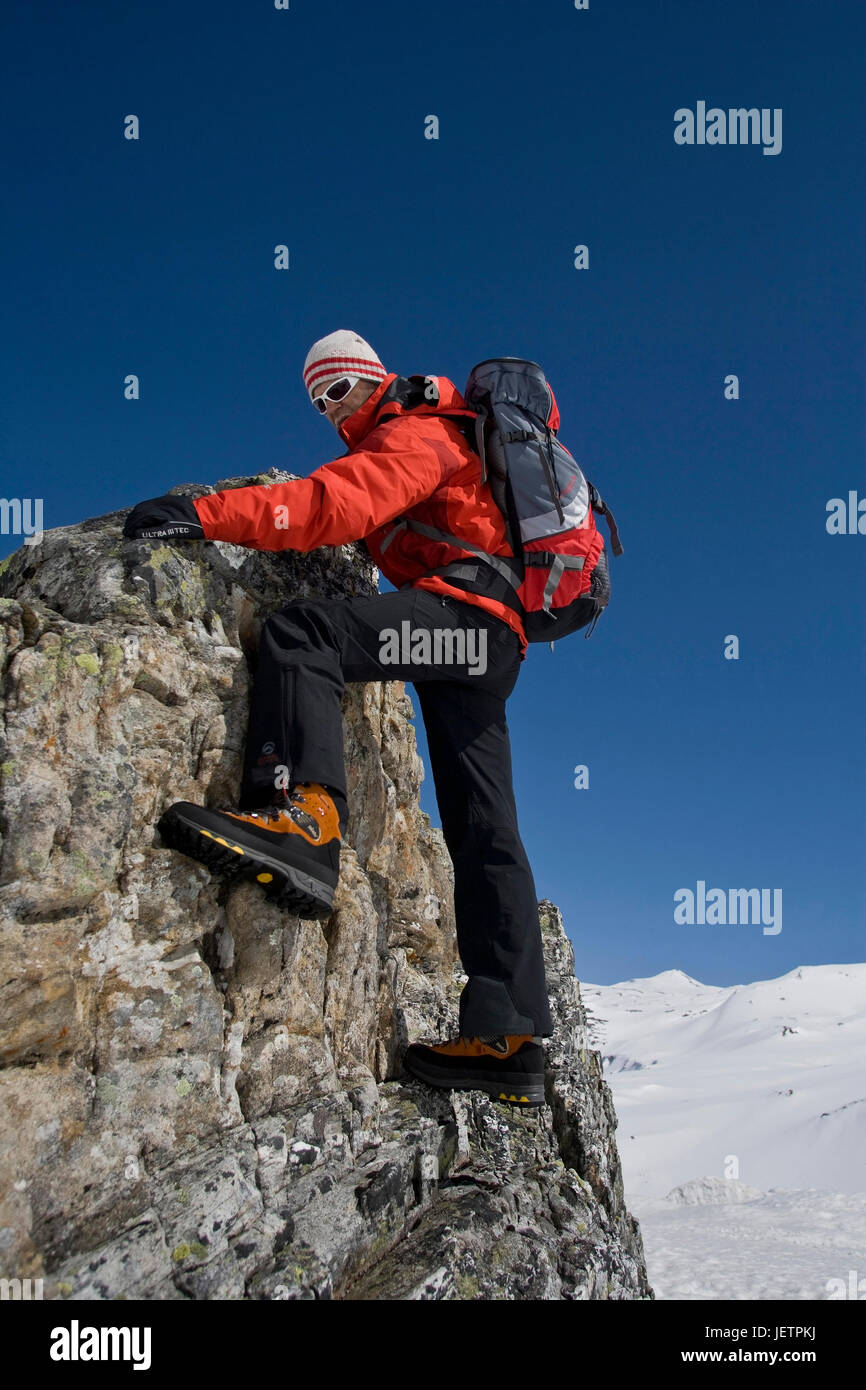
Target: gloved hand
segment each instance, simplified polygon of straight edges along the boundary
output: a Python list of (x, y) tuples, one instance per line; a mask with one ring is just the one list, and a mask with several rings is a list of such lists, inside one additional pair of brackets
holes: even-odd
[(140, 502), (131, 510), (124, 524), (123, 537), (136, 539), (177, 541), (195, 539), (205, 539), (204, 531), (191, 498), (184, 496), (165, 495), (161, 497)]

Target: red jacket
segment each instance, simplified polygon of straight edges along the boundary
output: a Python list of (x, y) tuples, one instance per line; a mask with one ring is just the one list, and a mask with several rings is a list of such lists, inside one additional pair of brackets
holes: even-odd
[(473, 559), (473, 553), (404, 529), (396, 533), (382, 552), (394, 519), (408, 516), (469, 542), (489, 553), (512, 557), (501, 514), (487, 484), (480, 483), (480, 460), (469, 446), (456, 423), (436, 413), (443, 410), (468, 411), (464, 399), (450, 380), (438, 376), (439, 403), (435, 406), (422, 404), (405, 411), (389, 388), (399, 378), (392, 372), (380, 383), (369, 399), (338, 428), (350, 452), (315, 469), (306, 479), (232, 489), (193, 499), (206, 539), (222, 540), (261, 550), (293, 549), (302, 552), (364, 539), (375, 564), (395, 588), (408, 584), (480, 606), (514, 628), (521, 640), (521, 660), (528, 646), (520, 616), (506, 605), (484, 595), (471, 594), (427, 572), (457, 559)]

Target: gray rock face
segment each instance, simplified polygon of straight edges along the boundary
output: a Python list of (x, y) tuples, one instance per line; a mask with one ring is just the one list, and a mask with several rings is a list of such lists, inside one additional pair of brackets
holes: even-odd
[[(278, 911), (251, 882), (230, 887), (188, 857), (162, 847), (155, 826), (164, 807), (181, 798), (214, 805), (236, 801), (251, 677), (262, 619), (299, 596), (345, 597), (376, 593), (376, 572), (363, 546), (274, 554), (203, 541), (160, 548), (121, 538), (122, 512), (54, 530), (12, 555), (0, 572), (0, 1137), (0, 1276), (44, 1278), (45, 1297), (77, 1299), (650, 1299), (638, 1225), (625, 1208), (610, 1092), (588, 1041), (570, 945), (554, 905), (539, 903), (556, 1034), (547, 1043), (547, 1105), (533, 1112), (400, 1079), (406, 1043), (456, 1034), (461, 976), (456, 950), (451, 865), (441, 834), (418, 807), (421, 778), (409, 697), (399, 681), (346, 686), (344, 716), (350, 816), (334, 913), (324, 924)], [(223, 480), (216, 488), (288, 479), (274, 470), (262, 477)]]

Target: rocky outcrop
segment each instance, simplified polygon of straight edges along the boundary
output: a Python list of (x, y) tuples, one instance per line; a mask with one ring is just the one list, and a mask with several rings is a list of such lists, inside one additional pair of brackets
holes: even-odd
[[(297, 919), (269, 903), (254, 884), (227, 885), (194, 861), (162, 846), (155, 825), (164, 806), (181, 798), (218, 805), (237, 797), (251, 677), (262, 619), (299, 596), (349, 596), (376, 592), (376, 573), (363, 546), (271, 555), (215, 542), (155, 547), (121, 538), (122, 512), (53, 531), (11, 556), (0, 573), (0, 699), (4, 714), (0, 752), (0, 1275), (43, 1278), (46, 1297), (77, 1299), (650, 1299), (638, 1226), (625, 1209), (610, 1091), (587, 1037), (571, 949), (556, 907), (539, 904), (556, 1034), (547, 1043), (547, 1105), (536, 1112), (430, 1088), (400, 1075), (406, 1042), (455, 1033), (461, 976), (455, 943), (451, 867), (441, 834), (419, 808), (420, 765), (408, 693), (400, 682), (348, 686), (343, 702), (350, 816), (334, 913), (325, 923)], [(275, 470), (263, 477), (223, 480), (216, 488), (287, 479)]]

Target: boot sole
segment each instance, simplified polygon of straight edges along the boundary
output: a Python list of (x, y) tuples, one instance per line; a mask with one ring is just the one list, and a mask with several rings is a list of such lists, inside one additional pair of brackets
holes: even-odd
[(487, 1079), (480, 1077), (470, 1080), (451, 1079), (432, 1068), (427, 1067), (423, 1059), (404, 1059), (405, 1070), (414, 1078), (440, 1089), (467, 1091), (480, 1090), (494, 1100), (528, 1107), (537, 1107), (546, 1104), (543, 1078), (517, 1074), (505, 1075), (496, 1079)]
[(251, 879), (260, 885), (268, 898), (281, 908), (286, 908), (304, 919), (326, 921), (333, 912), (334, 889), (301, 869), (269, 856), (264, 850), (241, 843), (230, 835), (202, 827), (182, 813), (172, 810), (161, 817), (157, 827), (164, 844), (204, 863), (212, 872), (230, 880)]

